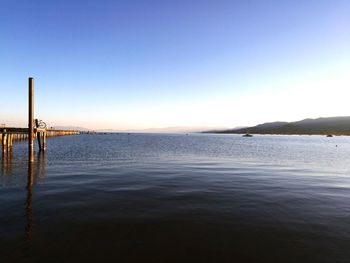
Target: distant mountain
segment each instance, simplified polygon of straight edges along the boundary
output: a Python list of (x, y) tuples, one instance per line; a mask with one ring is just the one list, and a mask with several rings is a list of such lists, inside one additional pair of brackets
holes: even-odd
[(228, 131), (234, 132), (241, 129), (245, 129), (249, 127), (243, 126), (239, 126), (228, 130), (217, 129), (213, 130), (202, 131), (202, 133), (225, 133), (223, 132), (229, 133)]
[(246, 133), (257, 134), (307, 134), (305, 135), (313, 134), (324, 135), (328, 134), (339, 135), (350, 135), (350, 115), (345, 117), (331, 117), (327, 118), (307, 119), (295, 122), (273, 122), (261, 124), (256, 126), (239, 129), (222, 130), (214, 133), (223, 133), (242, 134)]
[(49, 127), (47, 128), (52, 128), (58, 130), (74, 130), (83, 131), (87, 132), (85, 131), (89, 131), (91, 130), (83, 127), (73, 126), (55, 126), (53, 127)]
[[(208, 127), (185, 127), (180, 126), (176, 127), (172, 127), (156, 128), (139, 129), (121, 130), (110, 129), (96, 130), (99, 132), (126, 132), (145, 133), (187, 133), (200, 132), (204, 130), (209, 129)], [(226, 129), (222, 127), (218, 127), (213, 129), (217, 130), (221, 130)]]

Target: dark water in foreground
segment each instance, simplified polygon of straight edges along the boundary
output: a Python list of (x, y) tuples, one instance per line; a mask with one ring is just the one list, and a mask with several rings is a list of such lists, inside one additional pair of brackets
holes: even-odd
[(350, 262), (350, 137), (292, 136), (255, 136), (251, 138), (229, 135), (168, 135), (116, 134), (112, 135), (87, 135), (51, 138), (45, 155), (37, 155), (33, 167), (28, 166), (25, 143), (16, 144), (11, 158), (2, 160), (0, 174), (0, 250), (1, 262), (213, 262)]

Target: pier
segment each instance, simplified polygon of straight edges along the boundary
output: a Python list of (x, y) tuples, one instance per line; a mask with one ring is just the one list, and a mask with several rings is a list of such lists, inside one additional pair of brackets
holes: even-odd
[[(2, 146), (2, 150), (5, 151), (10, 150), (13, 144), (13, 142), (24, 141), (28, 140), (29, 136), (27, 128), (2, 127), (0, 130), (0, 142)], [(34, 139), (41, 139), (42, 143), (38, 141), (39, 148), (44, 150), (46, 145), (46, 138), (49, 137), (59, 136), (76, 135), (80, 134), (80, 132), (76, 130), (65, 130), (45, 129), (34, 129)]]
[(12, 150), (13, 142), (27, 140), (28, 142), (29, 158), (31, 162), (34, 161), (32, 157), (34, 156), (34, 140), (37, 139), (40, 152), (41, 151), (45, 151), (47, 144), (47, 137), (59, 136), (74, 135), (80, 134), (80, 132), (75, 130), (65, 130), (47, 129), (46, 124), (42, 121), (38, 119), (34, 119), (34, 79), (29, 77), (28, 82), (28, 128), (1, 127), (0, 128), (0, 140), (2, 147), (2, 154)]

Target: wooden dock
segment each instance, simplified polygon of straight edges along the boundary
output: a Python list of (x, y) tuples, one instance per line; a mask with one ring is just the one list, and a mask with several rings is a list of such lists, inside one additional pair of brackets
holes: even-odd
[[(12, 150), (13, 142), (19, 142), (28, 140), (29, 136), (29, 130), (30, 129), (26, 128), (1, 127), (0, 130), (0, 143), (2, 146), (2, 151)], [(45, 129), (34, 129), (34, 139), (38, 139), (39, 149), (45, 150), (46, 146), (46, 138), (49, 137), (61, 136), (76, 135), (80, 134), (80, 132), (76, 130), (65, 130)]]

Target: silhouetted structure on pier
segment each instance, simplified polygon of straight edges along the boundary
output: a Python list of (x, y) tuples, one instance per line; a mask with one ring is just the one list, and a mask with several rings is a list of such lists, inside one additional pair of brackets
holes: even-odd
[(34, 79), (29, 77), (28, 84), (29, 91), (28, 96), (28, 128), (22, 128), (4, 127), (6, 126), (0, 128), (0, 141), (2, 145), (2, 150), (3, 156), (7, 152), (12, 150), (13, 142), (16, 141), (28, 140), (29, 159), (30, 163), (34, 161), (34, 142), (35, 138), (37, 138), (40, 151), (46, 149), (46, 138), (49, 137), (54, 136), (75, 135), (79, 134), (79, 131), (69, 130), (61, 130), (47, 129), (45, 123), (40, 120), (36, 119), (34, 121)]

